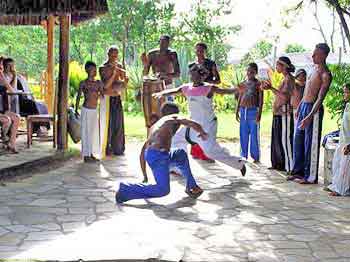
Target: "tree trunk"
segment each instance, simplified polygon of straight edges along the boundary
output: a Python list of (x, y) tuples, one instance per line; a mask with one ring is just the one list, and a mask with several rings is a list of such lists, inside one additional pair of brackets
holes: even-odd
[(335, 51), (334, 42), (335, 26), (335, 8), (333, 8), (332, 13), (332, 31), (330, 37), (331, 50), (333, 54)]
[(328, 3), (335, 7), (336, 10), (340, 19), (341, 23), (343, 29), (347, 40), (349, 45), (350, 45), (350, 33), (348, 25), (345, 19), (343, 11), (338, 1), (336, 0), (326, 0)]
[(315, 9), (313, 14), (315, 18), (319, 28), (318, 30), (321, 34), (323, 38), (325, 43), (328, 43), (327, 39), (321, 24), (319, 19), (318, 16), (318, 5), (316, 0), (314, 3), (314, 5)]
[(341, 36), (342, 37), (342, 41), (343, 49), (345, 54), (347, 53), (346, 40), (344, 33), (343, 28), (341, 23), (339, 23)]
[(59, 71), (58, 94), (57, 98), (58, 108), (57, 113), (58, 117), (57, 136), (57, 150), (66, 150), (68, 146), (67, 143), (67, 115), (68, 99), (69, 69), (69, 49), (70, 27), (70, 15), (61, 15), (60, 18), (60, 23), (59, 60)]

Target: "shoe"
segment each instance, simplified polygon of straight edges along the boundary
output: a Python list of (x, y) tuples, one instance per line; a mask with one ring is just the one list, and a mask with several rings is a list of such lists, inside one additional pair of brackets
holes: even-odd
[(95, 157), (92, 155), (91, 154), (91, 159), (96, 162), (97, 162), (101, 161)]
[(203, 160), (208, 163), (215, 163), (215, 160), (213, 159), (208, 158), (208, 159)]

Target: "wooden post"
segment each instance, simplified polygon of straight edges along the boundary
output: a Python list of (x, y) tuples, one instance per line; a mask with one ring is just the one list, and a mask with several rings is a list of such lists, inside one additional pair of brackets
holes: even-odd
[(338, 62), (339, 66), (342, 62), (342, 47), (339, 47), (339, 55), (338, 60), (339, 58)]
[(59, 76), (58, 85), (57, 108), (57, 114), (58, 118), (57, 129), (57, 150), (66, 150), (68, 146), (67, 141), (67, 119), (68, 97), (69, 71), (69, 48), (70, 26), (70, 15), (63, 15), (59, 17), (60, 19), (60, 30), (59, 53)]
[(48, 107), (48, 110), (49, 114), (53, 114), (53, 101), (54, 80), (54, 34), (55, 18), (52, 14), (48, 17), (47, 26), (47, 89), (45, 93), (45, 101)]

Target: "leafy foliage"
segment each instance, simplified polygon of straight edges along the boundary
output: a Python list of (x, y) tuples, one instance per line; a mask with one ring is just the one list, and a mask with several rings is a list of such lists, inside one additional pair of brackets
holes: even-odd
[(245, 55), (241, 61), (241, 65), (244, 66), (248, 65), (250, 63), (255, 61), (255, 60), (263, 58), (271, 54), (272, 49), (273, 45), (269, 42), (265, 40), (260, 40), (262, 41), (257, 42), (254, 47), (250, 49), (248, 53)]
[(338, 65), (328, 65), (332, 73), (333, 79), (328, 93), (325, 100), (325, 103), (330, 114), (332, 119), (336, 119), (338, 123), (341, 117), (344, 108), (343, 93), (343, 87), (345, 83), (350, 83), (350, 66), (345, 64)]
[(301, 45), (296, 43), (294, 44), (288, 44), (285, 50), (286, 53), (297, 53), (304, 52), (307, 50)]

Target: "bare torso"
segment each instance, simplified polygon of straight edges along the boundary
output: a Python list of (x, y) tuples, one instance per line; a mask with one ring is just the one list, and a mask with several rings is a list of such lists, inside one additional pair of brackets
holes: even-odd
[(175, 123), (174, 124), (175, 115), (171, 115), (160, 118), (152, 127), (151, 126), (149, 137), (147, 141), (147, 147), (154, 148), (159, 150), (170, 151), (172, 137), (173, 137), (180, 125)]
[(104, 94), (112, 96), (120, 96), (120, 88), (123, 84), (125, 80), (126, 75), (124, 69), (123, 69), (121, 64), (114, 65), (108, 62), (99, 68), (100, 75), (103, 82), (105, 83), (112, 77), (116, 66), (122, 70), (117, 71), (117, 73), (115, 77), (111, 87), (107, 89), (104, 90)]
[(239, 90), (239, 106), (244, 107), (259, 107), (259, 81), (257, 80), (248, 80), (244, 82), (243, 83)]
[(299, 85), (301, 84), (296, 83), (292, 93), (291, 99), (291, 103), (293, 110), (296, 110), (298, 107), (302, 99), (305, 86)]
[(322, 84), (322, 75), (325, 74), (329, 74), (330, 76), (330, 70), (326, 67), (320, 66), (316, 68), (315, 69), (309, 77), (307, 81), (302, 101), (305, 102), (309, 103), (313, 103), (317, 100)]
[(101, 81), (97, 80), (92, 81), (88, 80), (86, 80), (81, 83), (80, 87), (84, 95), (84, 101), (83, 106), (86, 108), (91, 109), (95, 109), (97, 108), (98, 100), (100, 94), (103, 89), (103, 84)]
[(294, 78), (291, 76), (286, 76), (278, 89), (286, 96), (283, 98), (277, 95), (275, 95), (275, 99), (273, 105), (273, 114), (276, 115), (284, 115), (288, 113), (290, 113), (291, 108), (290, 107), (290, 99), (292, 92), (294, 88), (295, 82)]
[(172, 78), (166, 77), (167, 75), (175, 72), (175, 64), (178, 64), (176, 52), (169, 50), (165, 52), (160, 52), (160, 50), (156, 50), (149, 53), (150, 64), (152, 69), (153, 74), (158, 75), (159, 75), (162, 80), (162, 76), (164, 76), (164, 80), (167, 85), (172, 83)]

